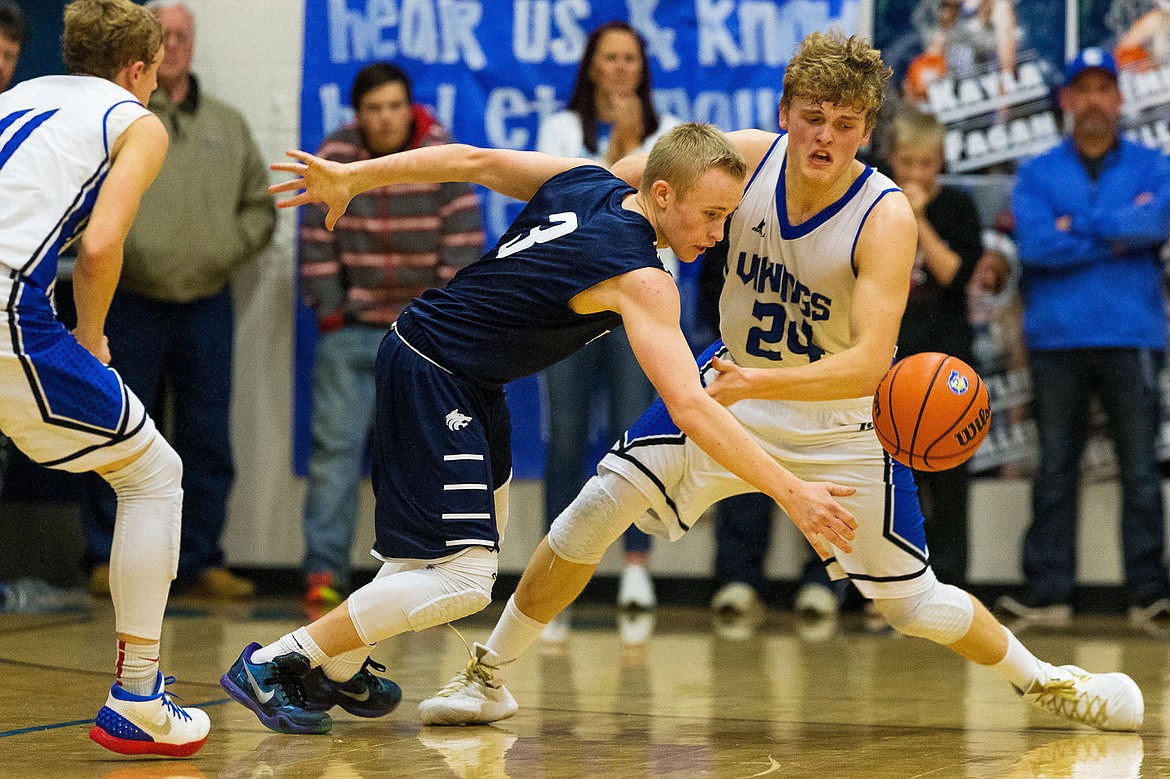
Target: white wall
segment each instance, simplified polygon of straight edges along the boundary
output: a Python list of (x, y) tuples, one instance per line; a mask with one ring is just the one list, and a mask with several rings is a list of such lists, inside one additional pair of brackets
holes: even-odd
[[(282, 210), (274, 245), (236, 280), (238, 326), (233, 421), (238, 475), (224, 541), (230, 565), (296, 567), (303, 552), (300, 527), (304, 483), (291, 475), (290, 460), (293, 267), (293, 213)], [(263, 153), (269, 160), (280, 160), (285, 149), (297, 147), (303, 14), (302, 3), (291, 0), (187, 0), (198, 21), (195, 68), (207, 89), (239, 108), (248, 119)], [(972, 579), (977, 582), (1009, 582), (1019, 580), (1019, 543), (1030, 512), (1028, 482), (977, 482), (972, 495)], [(1084, 516), (1079, 533), (1082, 583), (1104, 584), (1122, 581), (1118, 545), (1116, 484), (1089, 485), (1084, 494)], [(518, 572), (542, 534), (541, 485), (530, 482), (514, 485), (511, 520), (501, 562), (503, 571)], [(702, 577), (710, 575), (713, 550), (710, 522), (704, 521), (677, 544), (656, 544), (651, 567), (664, 574)], [(768, 572), (778, 578), (794, 578), (804, 557), (804, 544), (791, 525), (783, 521), (776, 531)], [(365, 567), (374, 562), (367, 554), (372, 538), (372, 498), (367, 484), (363, 494), (359, 531), (354, 548), (354, 561)], [(614, 570), (617, 558), (612, 549), (601, 570)]]

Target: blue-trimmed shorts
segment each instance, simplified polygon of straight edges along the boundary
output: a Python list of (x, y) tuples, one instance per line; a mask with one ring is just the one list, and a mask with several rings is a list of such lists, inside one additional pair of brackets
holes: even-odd
[(375, 366), (376, 398), (372, 474), (375, 497), (376, 556), (385, 560), (449, 558), (470, 545), (498, 549), (499, 538), (494, 492), (508, 483), (512, 466), (510, 417), (503, 388), (490, 389), (458, 377), (404, 341), (394, 328), (381, 342)]
[[(872, 429), (871, 398), (810, 402), (763, 400), (743, 400), (728, 408), (766, 452), (798, 477), (808, 481), (828, 481), (857, 488), (855, 495), (836, 499), (855, 516), (858, 526), (850, 554), (834, 548), (835, 556), (825, 561), (832, 578), (850, 577), (867, 598), (893, 598), (914, 596), (933, 585), (934, 576), (928, 565), (923, 516), (911, 470), (891, 459), (882, 449)], [(682, 536), (714, 502), (754, 489), (718, 464), (678, 429), (659, 398), (606, 454), (597, 469), (617, 473), (635, 485), (650, 501), (651, 509), (636, 522), (642, 530), (674, 540)], [(731, 359), (719, 340), (698, 357), (704, 384), (715, 378), (711, 355)]]
[(89, 471), (127, 458), (147, 446), (156, 434), (155, 426), (137, 397), (125, 385), (118, 373), (88, 352), (56, 318), (46, 291), (9, 272), (0, 276), (0, 297), (4, 304), (3, 332), (0, 336), (0, 429), (34, 462), (46, 467), (75, 472)]

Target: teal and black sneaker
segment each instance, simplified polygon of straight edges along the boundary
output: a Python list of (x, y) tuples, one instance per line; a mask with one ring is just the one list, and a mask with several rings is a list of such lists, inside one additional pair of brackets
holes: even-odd
[(314, 711), (325, 711), (337, 704), (348, 713), (367, 718), (381, 717), (393, 711), (401, 701), (402, 691), (397, 683), (372, 673), (370, 668), (385, 673), (386, 667), (368, 658), (360, 670), (346, 682), (332, 681), (318, 666), (303, 677), (307, 709)]
[(251, 656), (261, 646), (254, 642), (246, 647), (231, 668), (221, 678), (221, 686), (236, 700), (254, 712), (265, 726), (277, 732), (296, 734), (323, 734), (331, 731), (332, 719), (324, 712), (311, 710), (307, 707), (303, 677), (311, 670), (308, 658), (293, 652), (278, 656), (273, 661), (264, 663), (251, 663)]

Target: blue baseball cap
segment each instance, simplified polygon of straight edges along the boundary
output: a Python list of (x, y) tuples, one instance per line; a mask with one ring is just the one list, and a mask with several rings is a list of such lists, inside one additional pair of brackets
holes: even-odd
[(1097, 47), (1089, 47), (1081, 51), (1066, 65), (1065, 74), (1065, 84), (1069, 84), (1078, 76), (1087, 69), (1099, 69), (1109, 74), (1115, 81), (1118, 77), (1118, 68), (1114, 57), (1108, 50)]

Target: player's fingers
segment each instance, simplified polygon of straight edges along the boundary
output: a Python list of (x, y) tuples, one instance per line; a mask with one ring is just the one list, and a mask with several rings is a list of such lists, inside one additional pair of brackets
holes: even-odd
[(280, 208), (291, 208), (310, 203), (315, 201), (302, 192), (301, 194), (280, 201), (276, 204)]
[(850, 496), (856, 493), (857, 489), (856, 487), (846, 486), (830, 483), (826, 483), (829, 493), (834, 496)]
[(308, 169), (307, 165), (300, 163), (289, 163), (279, 162), (270, 164), (270, 170), (284, 172), (292, 173), (299, 176), (303, 176)]
[[(852, 551), (850, 540), (839, 533), (834, 533), (830, 538), (831, 543), (842, 551), (847, 553)], [(827, 553), (825, 557), (829, 556)]]
[(838, 504), (836, 515), (850, 530), (856, 529), (857, 523), (853, 514), (843, 507)]
[(851, 524), (849, 521), (843, 518), (835, 518), (831, 525), (832, 529), (840, 536), (849, 540), (853, 540), (855, 533), (855, 524)]
[(807, 533), (806, 537), (817, 553), (823, 559), (831, 556), (831, 551), (829, 546), (825, 544), (821, 537), (818, 533)]
[(307, 164), (311, 160), (315, 158), (312, 154), (299, 150), (286, 150), (286, 156), (300, 161)]
[(282, 192), (297, 191), (304, 188), (304, 183), (303, 179), (298, 178), (270, 185), (267, 190), (271, 194), (277, 194)]

